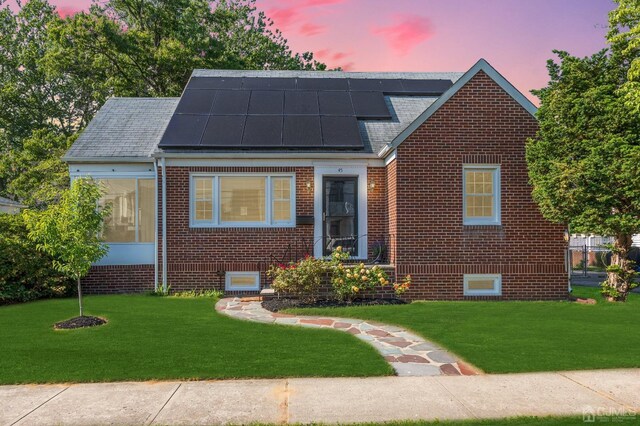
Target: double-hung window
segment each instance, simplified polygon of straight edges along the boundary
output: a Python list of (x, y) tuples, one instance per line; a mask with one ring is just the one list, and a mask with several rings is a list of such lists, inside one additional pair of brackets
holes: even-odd
[(500, 225), (501, 221), (500, 202), (500, 167), (496, 165), (465, 165), (463, 168), (463, 225)]
[(191, 196), (190, 209), (191, 227), (272, 227), (295, 226), (295, 206), (294, 177), (290, 175), (259, 175), (221, 174), (217, 175), (201, 174), (193, 174), (191, 178)]

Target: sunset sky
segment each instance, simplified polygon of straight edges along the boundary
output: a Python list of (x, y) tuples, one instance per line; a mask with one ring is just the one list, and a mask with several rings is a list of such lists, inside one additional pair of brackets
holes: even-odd
[[(605, 47), (607, 14), (614, 6), (612, 0), (342, 0), (257, 0), (257, 7), (266, 12), (283, 32), (294, 51), (314, 51), (318, 59), (333, 67), (339, 66), (349, 71), (465, 71), (480, 58), (485, 58), (519, 89), (533, 100), (530, 90), (544, 86), (547, 81), (546, 60), (552, 57), (552, 49), (566, 50), (573, 54), (583, 56)], [(51, 0), (63, 15), (87, 8), (91, 0)]]

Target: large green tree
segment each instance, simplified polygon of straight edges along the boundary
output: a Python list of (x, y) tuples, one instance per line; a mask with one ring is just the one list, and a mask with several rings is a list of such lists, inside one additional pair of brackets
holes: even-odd
[(251, 69), (296, 69), (323, 70), (327, 66), (314, 60), (311, 53), (296, 54), (292, 52), (283, 36), (264, 13), (256, 9), (254, 0), (118, 0), (96, 1), (88, 11), (63, 19), (59, 17), (54, 7), (45, 0), (32, 0), (20, 4), (15, 12), (7, 6), (0, 8), (0, 195), (8, 195), (34, 207), (43, 207), (59, 198), (61, 185), (68, 179), (59, 158), (78, 132), (84, 128), (107, 98), (111, 96), (179, 96), (193, 68)]
[(638, 53), (640, 50), (640, 0), (617, 0), (618, 7), (609, 13), (609, 30), (607, 37), (612, 49), (618, 56), (626, 58), (629, 63), (629, 68), (627, 74), (627, 81), (623, 84), (622, 89), (626, 102), (637, 111), (640, 111), (640, 56)]
[(199, 68), (248, 69), (326, 69), (325, 65), (314, 60), (311, 53), (293, 54), (281, 33), (273, 27), (273, 22), (255, 7), (255, 0), (111, 0), (106, 2), (95, 2), (88, 13), (80, 13), (64, 21), (57, 22), (52, 29), (53, 47), (48, 51), (45, 59), (50, 69), (59, 73), (100, 80), (103, 93), (121, 96), (179, 96), (193, 69)]
[(533, 186), (533, 196), (544, 216), (551, 221), (570, 225), (572, 230), (614, 236), (612, 264), (608, 269), (607, 281), (602, 284), (603, 294), (611, 300), (624, 301), (633, 287), (634, 265), (628, 258), (633, 234), (640, 233), (640, 113), (626, 98), (626, 86), (630, 65), (633, 61), (628, 52), (623, 55), (616, 49), (604, 50), (586, 58), (575, 57), (566, 52), (556, 51), (560, 62), (549, 61), (547, 66), (551, 80), (546, 88), (533, 92), (540, 98), (541, 104), (538, 113), (540, 127), (536, 137), (528, 141), (526, 153), (530, 180)]
[[(15, 191), (9, 189), (10, 183), (30, 170), (34, 164), (40, 161), (50, 162), (50, 148), (39, 149), (33, 146), (35, 140), (41, 139), (48, 143), (53, 138), (68, 138), (86, 125), (99, 105), (104, 101), (104, 97), (96, 97), (91, 79), (79, 79), (72, 75), (63, 73), (53, 74), (49, 73), (43, 61), (50, 48), (49, 32), (51, 27), (62, 22), (54, 8), (43, 0), (32, 0), (20, 6), (16, 13), (7, 7), (0, 9), (0, 195), (11, 195), (27, 202), (32, 201), (23, 197), (25, 193), (38, 190), (43, 181), (27, 186), (13, 185)], [(29, 161), (20, 161), (26, 141), (31, 141), (31, 152)], [(40, 157), (34, 156), (35, 151), (39, 151)], [(45, 137), (43, 131), (51, 135)]]

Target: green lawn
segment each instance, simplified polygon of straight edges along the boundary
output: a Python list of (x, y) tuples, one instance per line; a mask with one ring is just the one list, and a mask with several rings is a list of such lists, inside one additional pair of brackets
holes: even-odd
[[(414, 421), (378, 423), (364, 423), (357, 426), (371, 426), (375, 425), (394, 426), (429, 426), (433, 425), (452, 426), (554, 426), (585, 425), (584, 421), (582, 417), (557, 417), (518, 417), (502, 419), (484, 419), (440, 421)], [(629, 419), (623, 419), (622, 424), (626, 423), (630, 424)], [(608, 417), (598, 421), (609, 420)]]
[(393, 374), (391, 368), (375, 350), (367, 344), (339, 331), (307, 329), (245, 322), (218, 315), (213, 308), (214, 301), (209, 298), (174, 298), (143, 296), (92, 296), (84, 298), (86, 314), (105, 317), (109, 323), (96, 328), (54, 331), (53, 324), (77, 314), (77, 301), (73, 299), (57, 299), (0, 307), (0, 384), (59, 382), (85, 382), (162, 379), (194, 379), (314, 376), (369, 376)]
[(328, 315), (376, 320), (409, 328), (429, 339), (437, 342), (488, 373), (502, 373), (605, 368), (640, 367), (640, 294), (632, 294), (625, 304), (611, 304), (602, 299), (597, 288), (577, 287), (574, 291), (575, 296), (596, 298), (598, 302), (595, 306), (563, 302), (417, 302), (407, 305), (312, 309), (299, 309), (295, 312), (313, 315)]

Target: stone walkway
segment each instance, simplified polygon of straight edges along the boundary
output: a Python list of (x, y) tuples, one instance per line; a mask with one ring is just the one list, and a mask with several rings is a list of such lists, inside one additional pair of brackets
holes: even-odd
[(328, 328), (343, 331), (349, 333), (373, 346), (389, 363), (394, 369), (398, 376), (479, 375), (479, 370), (464, 362), (435, 344), (426, 340), (421, 337), (402, 328), (371, 321), (352, 319), (317, 316), (299, 316), (272, 312), (262, 308), (259, 298), (226, 298), (220, 300), (216, 305), (216, 310), (221, 313), (239, 319), (260, 322), (318, 328)]

